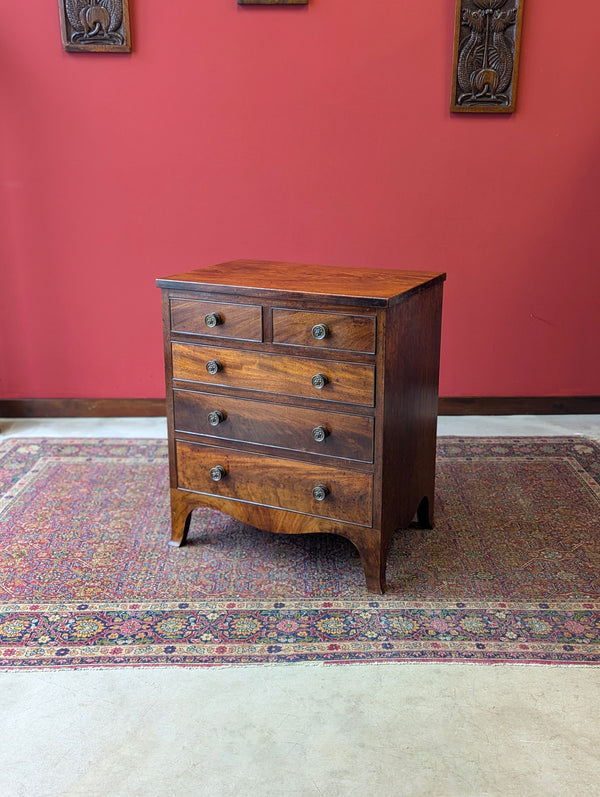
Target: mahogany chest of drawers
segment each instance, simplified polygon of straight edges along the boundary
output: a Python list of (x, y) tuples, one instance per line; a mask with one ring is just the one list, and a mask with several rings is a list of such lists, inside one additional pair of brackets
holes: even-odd
[(214, 507), (252, 526), (278, 533), (328, 532), (348, 537), (359, 550), (369, 591), (384, 592), (387, 554), (393, 530), (407, 527), (416, 515), (421, 524), (431, 526), (433, 515), (439, 360), (443, 273), (339, 268), (260, 261), (238, 260), (157, 280), (163, 299), (173, 546), (184, 544), (194, 507)]

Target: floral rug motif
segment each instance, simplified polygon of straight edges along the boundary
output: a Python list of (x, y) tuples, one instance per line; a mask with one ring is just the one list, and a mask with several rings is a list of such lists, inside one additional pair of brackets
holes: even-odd
[(357, 662), (466, 661), (600, 664), (600, 445), (584, 438), (445, 438), (438, 439), (435, 528), (398, 530), (394, 536), (388, 562), (388, 591), (383, 597), (367, 592), (358, 553), (349, 541), (332, 535), (276, 535), (254, 529), (211, 509), (195, 510), (186, 547), (177, 550), (167, 545), (170, 533), (167, 450), (165, 440), (9, 439), (0, 444), (0, 668), (28, 668), (256, 664), (271, 662)]

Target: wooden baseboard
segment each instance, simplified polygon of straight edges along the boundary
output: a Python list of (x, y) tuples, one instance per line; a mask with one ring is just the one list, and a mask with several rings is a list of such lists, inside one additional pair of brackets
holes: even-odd
[(72, 417), (149, 417), (166, 415), (165, 399), (0, 399), (0, 417), (9, 418), (49, 418)]
[[(166, 414), (165, 399), (0, 399), (0, 417), (7, 418), (109, 417), (160, 417)], [(565, 397), (441, 397), (439, 401), (439, 414), (450, 416), (490, 415), (551, 415), (574, 414), (600, 414), (600, 396), (575, 396)]]
[(439, 401), (439, 414), (451, 416), (490, 415), (531, 415), (600, 414), (600, 396), (573, 396), (566, 397), (441, 397)]

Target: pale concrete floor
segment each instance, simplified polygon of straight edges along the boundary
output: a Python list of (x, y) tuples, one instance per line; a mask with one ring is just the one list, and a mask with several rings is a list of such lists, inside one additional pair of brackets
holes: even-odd
[[(379, 795), (427, 797), (466, 797), (600, 794), (600, 669), (594, 667), (502, 666), (455, 664), (289, 665), (200, 669), (95, 670), (0, 673), (0, 797), (203, 796), (281, 797)], [(586, 435), (600, 441), (600, 416), (555, 416), (551, 417), (440, 418), (439, 433), (465, 435)], [(163, 437), (166, 433), (164, 419), (61, 419), (44, 421), (0, 421), (1, 436)]]
[[(522, 416), (471, 416), (457, 417), (443, 416), (438, 419), (438, 435), (487, 436), (506, 435), (510, 436), (581, 435), (600, 440), (600, 416), (589, 415)], [(0, 438), (9, 436), (94, 437), (167, 438), (166, 420), (162, 418), (67, 418), (41, 419), (0, 419)]]

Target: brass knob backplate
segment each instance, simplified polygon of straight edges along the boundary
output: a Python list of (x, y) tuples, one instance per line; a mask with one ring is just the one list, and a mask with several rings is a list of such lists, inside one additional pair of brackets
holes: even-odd
[(317, 389), (321, 389), (325, 387), (329, 382), (328, 377), (324, 374), (320, 373), (313, 376), (311, 381), (313, 386)]
[(216, 427), (226, 419), (224, 413), (219, 410), (215, 410), (208, 414), (208, 421), (211, 426)]
[(329, 336), (329, 329), (327, 325), (323, 323), (319, 323), (312, 327), (312, 334), (314, 338), (318, 340), (322, 340)]
[(210, 469), (210, 476), (212, 480), (216, 482), (221, 481), (225, 477), (227, 473), (224, 467), (220, 465), (218, 465)]
[(312, 493), (314, 498), (319, 502), (324, 500), (330, 494), (330, 490), (325, 484), (320, 484), (313, 488)]
[(213, 328), (223, 323), (222, 317), (219, 313), (213, 312), (205, 315), (205, 325), (210, 328)]
[(312, 431), (312, 435), (315, 441), (319, 443), (322, 443), (330, 433), (328, 429), (324, 426), (317, 426)]

